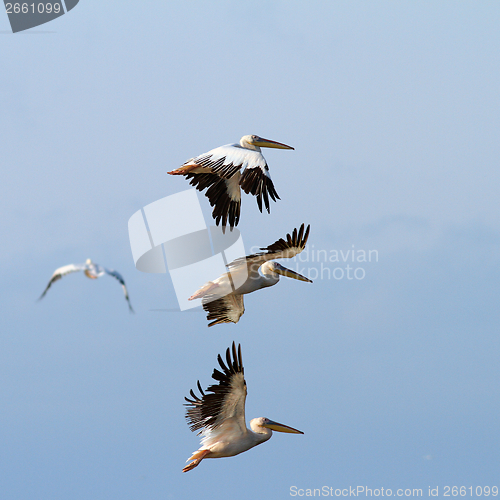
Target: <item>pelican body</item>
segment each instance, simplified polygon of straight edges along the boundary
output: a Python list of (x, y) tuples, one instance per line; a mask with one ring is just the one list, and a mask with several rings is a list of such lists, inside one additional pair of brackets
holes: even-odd
[(38, 300), (41, 300), (46, 294), (53, 283), (59, 280), (66, 275), (75, 272), (83, 271), (86, 276), (91, 279), (96, 279), (105, 274), (112, 276), (120, 282), (130, 311), (134, 312), (130, 302), (128, 292), (123, 278), (120, 273), (114, 270), (105, 268), (91, 261), (91, 259), (87, 259), (84, 264), (70, 264), (59, 268), (55, 270), (47, 286)]
[(177, 169), (167, 173), (171, 175), (184, 175), (196, 189), (202, 191), (207, 188), (206, 194), (213, 209), (212, 215), (218, 226), (222, 221), (222, 226), (226, 227), (228, 220), (231, 229), (238, 224), (240, 216), (241, 196), (241, 188), (246, 193), (256, 196), (259, 209), (262, 213), (262, 201), (270, 214), (269, 197), (274, 201), (280, 199), (275, 189), (269, 173), (267, 162), (261, 152), (262, 147), (285, 149), (295, 149), (290, 146), (254, 135), (246, 135), (241, 138), (239, 144), (229, 144), (213, 149), (208, 152), (188, 160)]
[(198, 466), (204, 458), (218, 458), (235, 456), (256, 446), (270, 439), (273, 431), (300, 434), (304, 433), (298, 430), (263, 417), (252, 419), (250, 423), (250, 429), (246, 428), (245, 417), (245, 404), (247, 392), (241, 353), (241, 346), (236, 347), (234, 341), (231, 348), (226, 349), (226, 364), (218, 354), (218, 361), (222, 371), (215, 369), (211, 377), (219, 384), (209, 386), (205, 394), (202, 389), (199, 380), (197, 385), (201, 394), (201, 398), (191, 390), (190, 395), (192, 399), (185, 398), (187, 407), (186, 418), (192, 431), (199, 431), (198, 435), (202, 435), (201, 446), (187, 461), (193, 460), (188, 465), (184, 467), (183, 472), (187, 472)]
[(228, 265), (228, 272), (216, 279), (205, 284), (191, 296), (189, 300), (201, 298), (203, 308), (208, 312), (207, 319), (212, 321), (208, 326), (213, 326), (217, 324), (230, 322), (237, 323), (244, 312), (243, 295), (265, 288), (276, 285), (282, 276), (312, 283), (311, 280), (296, 272), (287, 268), (271, 259), (292, 258), (304, 249), (308, 239), (310, 226), (304, 231), (304, 223), (298, 232), (296, 228), (291, 234), (287, 234), (286, 241), (282, 238), (265, 248), (261, 248), (261, 252), (237, 259)]

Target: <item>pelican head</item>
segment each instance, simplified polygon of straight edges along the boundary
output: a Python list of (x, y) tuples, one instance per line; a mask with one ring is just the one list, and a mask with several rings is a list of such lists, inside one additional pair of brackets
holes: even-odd
[(264, 275), (268, 270), (272, 274), (274, 273), (291, 278), (311, 283), (313, 281), (300, 274), (283, 266), (275, 261), (270, 261), (265, 263), (261, 268)]
[(91, 259), (89, 258), (87, 258), (85, 264), (87, 265), (91, 265), (92, 263)]
[(271, 420), (265, 417), (260, 417), (250, 420), (250, 426), (253, 431), (259, 433), (268, 434), (268, 432), (264, 429), (268, 429), (272, 431), (276, 431), (281, 432), (288, 433), (305, 434), (301, 431), (288, 426)]
[(252, 149), (260, 150), (261, 147), (275, 148), (280, 149), (289, 149), (293, 150), (294, 148), (285, 144), (270, 140), (262, 138), (256, 135), (246, 135), (241, 138), (240, 142), (240, 146)]

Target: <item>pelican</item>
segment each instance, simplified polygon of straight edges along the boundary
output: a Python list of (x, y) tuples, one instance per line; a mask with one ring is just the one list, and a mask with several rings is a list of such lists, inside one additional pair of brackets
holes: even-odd
[(47, 286), (38, 300), (41, 300), (46, 294), (52, 284), (60, 279), (67, 274), (80, 271), (83, 271), (86, 276), (91, 279), (96, 279), (105, 274), (112, 276), (119, 281), (122, 286), (130, 311), (134, 312), (130, 302), (128, 292), (124, 281), (121, 275), (117, 271), (105, 268), (91, 261), (91, 259), (87, 259), (84, 264), (70, 264), (59, 268), (55, 270)]
[(222, 220), (222, 227), (226, 226), (228, 220), (231, 229), (238, 224), (240, 215), (241, 195), (240, 189), (257, 197), (257, 201), (260, 212), (262, 212), (262, 199), (266, 209), (270, 214), (269, 197), (274, 201), (280, 199), (275, 189), (269, 173), (267, 162), (261, 152), (261, 147), (284, 149), (294, 149), (293, 147), (274, 141), (262, 138), (256, 135), (245, 135), (241, 139), (239, 144), (229, 144), (213, 149), (208, 152), (188, 160), (179, 168), (167, 173), (173, 175), (184, 175), (196, 189), (202, 191), (208, 187), (206, 194), (213, 209), (212, 215), (218, 225)]
[(187, 405), (186, 418), (191, 431), (199, 431), (197, 435), (202, 435), (201, 446), (187, 461), (193, 460), (183, 468), (183, 472), (187, 472), (198, 466), (204, 458), (217, 458), (235, 456), (256, 446), (270, 439), (273, 431), (289, 433), (304, 434), (298, 430), (263, 417), (252, 419), (250, 423), (250, 429), (246, 428), (245, 417), (245, 403), (247, 392), (241, 353), (241, 345), (238, 345), (238, 351), (233, 341), (232, 346), (232, 359), (229, 347), (226, 352), (226, 365), (218, 354), (218, 361), (222, 371), (215, 369), (211, 377), (219, 383), (207, 387), (207, 395), (203, 392), (199, 380), (197, 385), (201, 395), (201, 400), (191, 389), (190, 394), (192, 399), (185, 398)]
[[(280, 279), (280, 275), (306, 282), (312, 283), (312, 281), (302, 275), (279, 264), (271, 259), (291, 258), (300, 253), (305, 247), (309, 234), (310, 226), (308, 225), (304, 235), (304, 224), (302, 224), (299, 231), (295, 228), (292, 235), (287, 234), (286, 240), (280, 239), (265, 248), (261, 248), (261, 252), (237, 259), (227, 265), (229, 271), (213, 281), (209, 281), (191, 296), (188, 300), (201, 298), (204, 310), (208, 312), (207, 320), (215, 320), (207, 325), (212, 326), (217, 324), (230, 322), (237, 323), (244, 312), (243, 295), (277, 284)], [(234, 283), (242, 284), (235, 288)]]

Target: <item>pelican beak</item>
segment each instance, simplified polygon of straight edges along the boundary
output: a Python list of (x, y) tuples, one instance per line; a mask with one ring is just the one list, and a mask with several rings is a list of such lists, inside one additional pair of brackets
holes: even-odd
[(312, 280), (311, 280), (300, 274), (292, 270), (286, 268), (277, 263), (276, 262), (276, 266), (274, 270), (277, 273), (284, 276), (306, 282), (312, 283)]
[(305, 434), (301, 431), (293, 428), (283, 424), (278, 423), (268, 419), (266, 419), (266, 423), (264, 423), (264, 427), (271, 429), (271, 430), (286, 433), (288, 433)]
[(258, 137), (252, 141), (253, 144), (260, 147), (264, 147), (282, 149), (289, 149), (294, 150), (294, 148), (285, 144), (270, 140), (259, 137)]

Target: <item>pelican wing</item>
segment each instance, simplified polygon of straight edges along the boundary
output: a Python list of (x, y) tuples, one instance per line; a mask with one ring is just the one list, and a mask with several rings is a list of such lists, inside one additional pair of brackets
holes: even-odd
[(244, 312), (244, 308), (243, 295), (235, 294), (231, 293), (222, 297), (214, 294), (210, 294), (203, 297), (202, 302), (203, 309), (208, 312), (207, 316), (207, 320), (215, 320), (208, 324), (209, 327), (219, 324), (232, 322), (237, 323)]
[(238, 144), (230, 144), (221, 146), (187, 161), (181, 166), (180, 171), (184, 167), (188, 167), (197, 166), (194, 170), (201, 173), (206, 172), (212, 173), (224, 179), (229, 179), (242, 168), (259, 161), (258, 156), (263, 157), (260, 153), (243, 148)]
[(308, 239), (310, 228), (309, 224), (304, 233), (304, 224), (301, 224), (299, 231), (296, 227), (291, 234), (287, 234), (286, 239), (281, 238), (267, 247), (260, 249), (264, 251), (256, 253), (237, 259), (228, 264), (230, 272), (239, 266), (243, 263), (257, 272), (258, 267), (267, 261), (277, 259), (288, 258), (292, 258), (303, 251), (306, 245)]
[(228, 144), (214, 149), (204, 154), (189, 160), (182, 165), (179, 171), (186, 167), (186, 179), (190, 180), (190, 184), (200, 191), (207, 189), (206, 195), (213, 209), (212, 215), (218, 226), (222, 221), (222, 226), (226, 226), (228, 221), (231, 228), (238, 224), (240, 215), (241, 197), (239, 182), (241, 177), (240, 169), (259, 160), (257, 152), (247, 150), (236, 144)]
[(42, 294), (38, 300), (41, 300), (45, 295), (53, 283), (57, 281), (66, 275), (75, 272), (82, 271), (86, 269), (86, 264), (70, 264), (61, 267), (55, 270), (48, 284)]
[(229, 419), (238, 424), (242, 429), (246, 429), (245, 418), (245, 403), (247, 391), (241, 353), (241, 346), (239, 345), (237, 350), (233, 341), (232, 349), (228, 348), (226, 352), (226, 365), (219, 354), (218, 361), (222, 371), (215, 368), (212, 377), (218, 384), (209, 386), (204, 393), (198, 380), (197, 386), (201, 394), (201, 398), (191, 390), (190, 395), (192, 399), (185, 398), (187, 405), (186, 418), (191, 431), (200, 431), (199, 434), (205, 431), (211, 431), (221, 427)]
[(218, 226), (222, 220), (222, 227), (226, 226), (228, 221), (231, 228), (238, 224), (240, 215), (241, 199), (241, 195), (238, 182), (240, 177), (239, 170), (232, 178), (228, 179), (221, 177), (214, 173), (190, 173), (186, 174), (186, 179), (190, 180), (190, 184), (201, 191), (208, 187), (206, 194), (211, 206), (214, 207), (212, 215)]
[(240, 186), (247, 194), (250, 193), (255, 196), (256, 196), (259, 209), (262, 213), (262, 198), (266, 209), (270, 214), (269, 197), (271, 197), (273, 201), (280, 199), (275, 189), (269, 173), (269, 169), (264, 159), (264, 164), (252, 165), (247, 166), (243, 172), (240, 181)]
[[(237, 225), (239, 220), (241, 199), (240, 186), (247, 194), (250, 193), (257, 197), (257, 203), (262, 213), (262, 199), (268, 212), (270, 212), (269, 197), (274, 201), (279, 198), (271, 179), (266, 161), (261, 152), (245, 148), (238, 144), (229, 144), (214, 149), (187, 161), (178, 169), (168, 173), (185, 175), (191, 185), (200, 191), (207, 189), (206, 195), (214, 209), (212, 214), (218, 226), (221, 221), (224, 227), (228, 220), (231, 228)], [(243, 174), (239, 173), (243, 168)]]
[(130, 312), (135, 312), (132, 307), (129, 298), (128, 292), (123, 278), (120, 273), (117, 272), (117, 271), (104, 268), (105, 273), (113, 277), (119, 281), (122, 286), (123, 291), (129, 307)]

